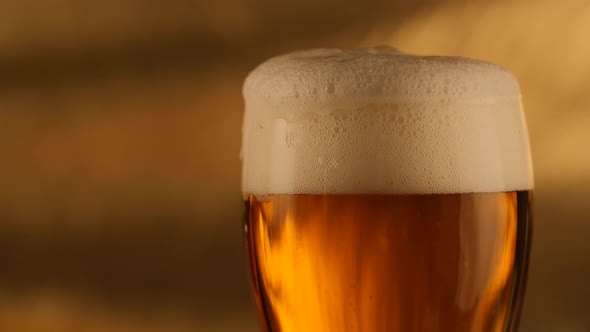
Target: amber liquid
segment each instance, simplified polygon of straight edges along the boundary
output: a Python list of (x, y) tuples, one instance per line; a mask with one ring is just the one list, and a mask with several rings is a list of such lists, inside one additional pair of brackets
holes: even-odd
[(530, 192), (515, 192), (420, 195), (273, 195), (261, 197), (250, 195), (246, 203), (245, 234), (249, 257), (252, 287), (262, 327), (266, 331), (297, 332), (397, 331), (402, 332), (457, 332), (516, 331), (524, 292), (530, 242)]

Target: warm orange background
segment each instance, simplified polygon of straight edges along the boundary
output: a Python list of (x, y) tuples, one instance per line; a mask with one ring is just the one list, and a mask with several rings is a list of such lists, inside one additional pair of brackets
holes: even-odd
[(295, 49), (323, 46), (355, 47), (388, 44), (408, 52), (468, 56), (497, 62), (515, 72), (522, 84), (536, 171), (535, 234), (530, 279), (522, 332), (589, 332), (590, 324), (590, 162), (590, 2), (583, 0), (551, 1), (368, 1), (174, 0), (147, 2), (132, 0), (0, 0), (0, 312), (0, 331), (32, 332), (109, 331), (117, 332), (256, 331), (256, 324), (247, 287), (241, 228), (240, 162), (239, 157), (242, 112), (241, 83), (247, 72), (270, 55)]

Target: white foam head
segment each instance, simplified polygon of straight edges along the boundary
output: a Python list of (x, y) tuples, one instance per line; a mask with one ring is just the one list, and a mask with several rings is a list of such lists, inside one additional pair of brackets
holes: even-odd
[(246, 79), (243, 90), (245, 101), (242, 154), (243, 162), (242, 192), (261, 195), (273, 193), (312, 194), (377, 193), (421, 193), (495, 192), (533, 189), (533, 180), (528, 135), (521, 104), (519, 85), (511, 73), (494, 64), (457, 57), (428, 57), (408, 55), (389, 49), (344, 50), (335, 49), (318, 49), (291, 53), (273, 58), (260, 65)]

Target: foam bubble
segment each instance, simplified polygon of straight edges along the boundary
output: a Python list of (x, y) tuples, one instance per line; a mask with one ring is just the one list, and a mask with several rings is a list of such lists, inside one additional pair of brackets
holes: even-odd
[(244, 85), (245, 111), (243, 133), (243, 192), (261, 195), (275, 193), (434, 193), (489, 192), (532, 189), (533, 181), (527, 130), (522, 110), (519, 85), (511, 73), (494, 64), (457, 57), (426, 57), (409, 55), (388, 49), (380, 48), (364, 50), (317, 49), (292, 53), (273, 58), (262, 64), (249, 75)]

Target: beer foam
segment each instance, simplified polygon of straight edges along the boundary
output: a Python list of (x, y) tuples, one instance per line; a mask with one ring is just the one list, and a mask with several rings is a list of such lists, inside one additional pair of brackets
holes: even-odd
[(261, 195), (274, 193), (313, 194), (387, 193), (395, 194), (410, 193), (422, 194), (433, 193), (490, 192), (533, 189), (533, 179), (527, 129), (522, 110), (519, 84), (510, 72), (494, 64), (458, 57), (418, 56), (401, 53), (391, 49), (380, 48), (359, 50), (319, 49), (296, 52), (272, 58), (259, 66), (247, 77), (243, 90), (245, 101), (242, 154), (243, 162), (242, 191), (246, 193)]

